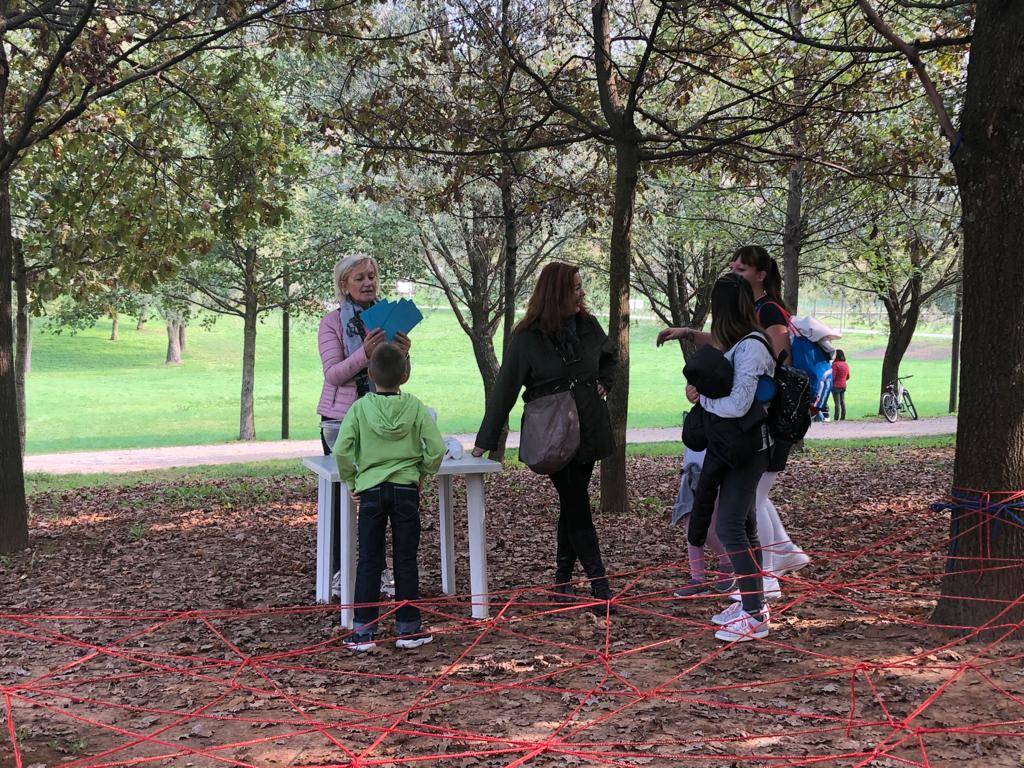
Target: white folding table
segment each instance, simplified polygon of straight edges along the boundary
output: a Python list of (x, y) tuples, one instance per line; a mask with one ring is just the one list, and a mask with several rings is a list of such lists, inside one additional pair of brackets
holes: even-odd
[[(442, 592), (447, 595), (455, 594), (455, 570), (452, 492), (452, 477), (465, 475), (467, 488), (468, 528), (472, 616), (478, 619), (488, 619), (488, 590), (484, 475), (501, 471), (500, 462), (468, 456), (458, 459), (445, 459), (437, 473)], [(316, 456), (302, 459), (302, 463), (318, 476), (316, 598), (319, 603), (330, 602), (331, 562), (331, 542), (336, 534), (340, 540), (340, 565), (341, 623), (346, 628), (352, 628), (357, 548), (357, 520), (347, 485), (341, 483), (334, 456)], [(332, 509), (336, 492), (340, 499), (340, 531), (333, 532)]]

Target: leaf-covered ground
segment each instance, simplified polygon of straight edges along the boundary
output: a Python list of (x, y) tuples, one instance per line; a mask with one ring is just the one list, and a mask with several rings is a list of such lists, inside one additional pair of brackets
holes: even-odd
[[(795, 459), (772, 494), (793, 536), (815, 558), (812, 566), (784, 582), (784, 599), (775, 606), (768, 639), (729, 647), (713, 640), (709, 617), (723, 606), (720, 599), (675, 600), (670, 590), (687, 579), (684, 532), (665, 527), (679, 468), (673, 458), (634, 458), (629, 467), (632, 516), (597, 520), (619, 598), (614, 616), (552, 604), (543, 588), (550, 576), (556, 503), (550, 485), (523, 469), (488, 480), (489, 567), (495, 597), (491, 622), (472, 622), (465, 599), (440, 596), (434, 496), (425, 495), (421, 574), (423, 609), (436, 641), (412, 652), (385, 645), (365, 656), (345, 652), (335, 606), (314, 606), (315, 487), (311, 479), (265, 478), (54, 492), (33, 497), (32, 549), (2, 562), (0, 636), (0, 765), (149, 766), (312, 766), (316, 765), (543, 766), (1019, 765), (1024, 753), (1024, 669), (1018, 637), (987, 644), (950, 641), (926, 627), (943, 564), (948, 520), (928, 508), (950, 485), (951, 450), (892, 448), (817, 452)], [(458, 590), (469, 592), (464, 526), (457, 524)]]

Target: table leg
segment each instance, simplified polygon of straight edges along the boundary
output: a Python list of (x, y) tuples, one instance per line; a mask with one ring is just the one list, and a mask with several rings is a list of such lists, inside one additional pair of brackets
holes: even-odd
[(451, 476), (438, 476), (439, 518), (439, 528), (441, 567), (441, 584), (442, 592), (447, 595), (454, 595), (456, 590), (455, 580), (454, 532)]
[(488, 600), (487, 549), (484, 480), (481, 474), (466, 475), (467, 490), (468, 524), (470, 563), (470, 578), (472, 598), (472, 617), (478, 619), (485, 619), (489, 617)]
[(317, 535), (316, 548), (316, 585), (315, 596), (318, 603), (330, 603), (331, 559), (331, 545), (333, 538), (332, 532), (333, 524), (332, 515), (333, 489), (330, 481), (320, 477), (318, 483)]
[(341, 627), (352, 628), (354, 616), (353, 608), (357, 557), (357, 523), (355, 507), (346, 484), (339, 483), (340, 503), (340, 523), (338, 535), (340, 540), (340, 579)]

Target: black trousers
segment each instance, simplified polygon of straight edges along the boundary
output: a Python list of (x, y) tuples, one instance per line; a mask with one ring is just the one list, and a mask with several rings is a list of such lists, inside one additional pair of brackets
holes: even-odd
[[(361, 640), (373, 636), (379, 613), (381, 575), (385, 566), (385, 541), (387, 527), (390, 521), (392, 534), (393, 564), (397, 602), (418, 600), (418, 551), (421, 531), (419, 511), (419, 492), (418, 487), (385, 482), (361, 493), (358, 518), (358, 559), (355, 588), (354, 635)], [(396, 633), (402, 635), (419, 632), (421, 628), (421, 616), (419, 608), (414, 605), (401, 605), (396, 612)]]
[(768, 451), (761, 451), (746, 465), (730, 469), (725, 473), (721, 484), (716, 522), (716, 532), (732, 563), (741, 593), (744, 610), (755, 616), (759, 614), (763, 605), (761, 572), (762, 554), (758, 536), (756, 510), (756, 491), (758, 483), (768, 464)]
[(835, 420), (846, 420), (846, 415), (845, 395), (846, 389), (844, 388), (833, 388), (832, 393), (834, 404), (835, 415)]
[(563, 584), (571, 580), (576, 560), (579, 560), (591, 582), (593, 594), (602, 599), (609, 599), (609, 588), (596, 530), (593, 521), (589, 492), (589, 485), (596, 463), (571, 461), (567, 466), (549, 476), (559, 496), (559, 516), (557, 526), (557, 540), (555, 584)]

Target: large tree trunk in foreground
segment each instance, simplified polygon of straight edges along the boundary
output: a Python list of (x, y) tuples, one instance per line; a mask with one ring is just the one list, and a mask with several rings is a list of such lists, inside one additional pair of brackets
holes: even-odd
[(603, 514), (624, 515), (628, 510), (626, 487), (626, 439), (629, 378), (630, 281), (632, 227), (636, 189), (640, 163), (638, 145), (624, 140), (616, 145), (616, 169), (613, 220), (610, 249), (609, 292), (609, 320), (608, 335), (616, 348), (618, 364), (614, 385), (608, 399), (615, 452), (601, 462), (601, 505)]
[(25, 447), (27, 410), (26, 412), (26, 375), (28, 371), (31, 345), (27, 281), (22, 244), (15, 240), (13, 249), (14, 263), (14, 279), (17, 295), (17, 311), (15, 323), (15, 383), (18, 407), (18, 422), (20, 445), (23, 455)]
[[(1024, 300), (1024, 273), (1019, 252), (1024, 236), (1024, 126), (1021, 120), (1024, 86), (1024, 2), (977, 4), (962, 123), (962, 143), (954, 158), (963, 209), (963, 295), (961, 388), (954, 481), (955, 488), (998, 494), (1024, 490)], [(954, 511), (952, 525), (954, 536), (940, 600), (933, 616), (935, 623), (993, 629), (1024, 620), (1024, 528), (1004, 513), (997, 518), (970, 510)]]
[(14, 259), (9, 187), (9, 175), (4, 174), (0, 176), (0, 553), (10, 553), (28, 546), (27, 508), (25, 499), (22, 454), (20, 446), (18, 409), (13, 348), (12, 305), (12, 284)]

